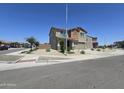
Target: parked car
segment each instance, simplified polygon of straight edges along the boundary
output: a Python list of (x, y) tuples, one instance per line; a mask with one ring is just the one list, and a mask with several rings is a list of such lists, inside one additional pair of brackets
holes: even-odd
[(10, 46), (10, 48), (17, 48), (14, 46)]
[(0, 50), (8, 50), (8, 47), (6, 46), (0, 46)]

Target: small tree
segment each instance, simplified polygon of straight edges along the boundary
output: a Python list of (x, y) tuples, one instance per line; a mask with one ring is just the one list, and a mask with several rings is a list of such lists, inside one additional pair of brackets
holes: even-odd
[(36, 42), (36, 39), (34, 37), (30, 37), (25, 40), (29, 43), (30, 43), (31, 47), (31, 51), (32, 50), (33, 44), (37, 43)]
[(2, 43), (0, 40), (0, 47)]
[(40, 44), (38, 41), (37, 41), (35, 43), (37, 49)]
[(60, 49), (62, 53), (65, 53), (64, 41), (65, 40), (60, 40)]

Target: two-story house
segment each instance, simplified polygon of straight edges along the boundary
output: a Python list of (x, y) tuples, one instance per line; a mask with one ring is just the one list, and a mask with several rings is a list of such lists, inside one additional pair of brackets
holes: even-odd
[(96, 48), (98, 45), (97, 39), (96, 37), (92, 37), (87, 35), (87, 31), (80, 27), (75, 28), (67, 30), (67, 34), (65, 29), (61, 29), (53, 27), (50, 29), (49, 38), (49, 42), (51, 46), (52, 49), (54, 49), (58, 50), (60, 46), (59, 42), (60, 44), (60, 41), (58, 40), (62, 39), (64, 40), (64, 44), (66, 47), (66, 45), (72, 49), (81, 49), (92, 48)]

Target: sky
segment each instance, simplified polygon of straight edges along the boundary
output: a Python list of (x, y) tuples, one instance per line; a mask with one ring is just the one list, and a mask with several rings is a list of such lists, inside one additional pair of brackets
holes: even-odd
[[(66, 20), (65, 22), (66, 16), (66, 4), (42, 4), (38, 3), (40, 4), (0, 4), (0, 40), (11, 41), (25, 42), (25, 38), (32, 36), (36, 38), (41, 43), (45, 43), (49, 42), (49, 32), (51, 27), (64, 28), (66, 27)], [(109, 44), (113, 43), (115, 41), (124, 40), (124, 4), (80, 4), (76, 3), (78, 4), (68, 4), (68, 23), (67, 25), (68, 29), (77, 27), (81, 27), (85, 29), (88, 33), (88, 35), (94, 36), (98, 38), (98, 41), (100, 45)]]

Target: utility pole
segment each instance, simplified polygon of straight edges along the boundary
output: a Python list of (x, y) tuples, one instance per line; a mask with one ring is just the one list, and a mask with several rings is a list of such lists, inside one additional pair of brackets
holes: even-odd
[(67, 47), (68, 41), (68, 34), (67, 29), (68, 17), (68, 4), (66, 2), (66, 34), (65, 43), (66, 41), (65, 53), (67, 56), (67, 51), (68, 45)]

